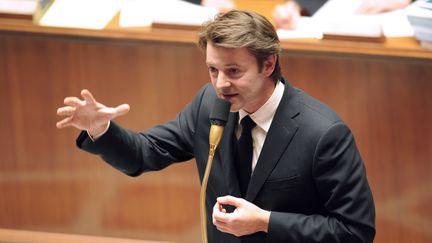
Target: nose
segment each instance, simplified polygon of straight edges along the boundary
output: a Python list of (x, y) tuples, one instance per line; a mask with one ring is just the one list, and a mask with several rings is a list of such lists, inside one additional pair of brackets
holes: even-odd
[(226, 76), (226, 75), (222, 74), (224, 73), (222, 72), (221, 71), (217, 77), (216, 82), (216, 88), (218, 89), (222, 89), (230, 86), (231, 84), (229, 80)]

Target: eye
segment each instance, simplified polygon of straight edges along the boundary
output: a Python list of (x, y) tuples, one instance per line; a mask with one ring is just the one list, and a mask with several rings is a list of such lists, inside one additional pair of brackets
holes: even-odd
[(216, 68), (212, 67), (208, 67), (209, 73), (212, 75), (217, 75), (218, 74), (218, 70)]
[(228, 73), (231, 77), (235, 77), (239, 75), (240, 74), (240, 70), (237, 68), (230, 68), (229, 70), (228, 68)]
[(239, 71), (239, 70), (235, 68), (231, 68), (230, 70), (229, 68), (229, 72), (233, 74), (240, 72)]

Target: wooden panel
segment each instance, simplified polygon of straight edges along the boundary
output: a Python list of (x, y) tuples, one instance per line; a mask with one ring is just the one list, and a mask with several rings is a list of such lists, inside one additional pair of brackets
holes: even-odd
[[(130, 103), (132, 111), (116, 121), (133, 130), (141, 130), (172, 118), (209, 79), (203, 57), (194, 44), (150, 41), (132, 41), (128, 39), (95, 39), (59, 36), (0, 33), (0, 186), (0, 227), (60, 232), (183, 242), (200, 242), (198, 206), (199, 183), (194, 162), (190, 162), (172, 166), (163, 171), (134, 178), (126, 177), (103, 163), (99, 158), (79, 151), (73, 143), (78, 132), (73, 129), (57, 130), (54, 125), (58, 119), (55, 112), (67, 95), (78, 95), (82, 88), (90, 89), (98, 100), (108, 105)], [(427, 208), (431, 201), (432, 171), (432, 100), (429, 95), (432, 88), (432, 63), (429, 59), (397, 58), (326, 52), (311, 49), (304, 51), (287, 49), (281, 57), (285, 76), (294, 84), (333, 107), (352, 128), (366, 165), (377, 208), (377, 242), (431, 242), (432, 212)], [(170, 213), (185, 210), (178, 214)]]
[(0, 229), (0, 242), (7, 242), (11, 243), (16, 242), (24, 243), (22, 242), (41, 243), (56, 243), (60, 242), (65, 243), (80, 243), (84, 242), (89, 243), (104, 243), (108, 242), (113, 243), (165, 243), (160, 241), (151, 241), (137, 240), (122, 238), (113, 238), (92, 236), (84, 235), (80, 235), (64, 234), (44, 232), (32, 231), (19, 230), (5, 229)]
[[(193, 31), (174, 29), (161, 29), (145, 27), (125, 28), (118, 27), (118, 14), (109, 25), (103, 30), (96, 30), (39, 26), (27, 21), (20, 21), (0, 18), (0, 32), (7, 33), (20, 33), (76, 38), (108, 39), (112, 41), (153, 41), (175, 43), (183, 43), (192, 44), (196, 42), (197, 38), (197, 32)], [(285, 39), (280, 42), (284, 49), (296, 52), (308, 52), (317, 53), (365, 55), (373, 58), (376, 56), (399, 57), (432, 59), (432, 50), (428, 50), (421, 47), (418, 41), (412, 37), (394, 37), (386, 39), (384, 43), (363, 43), (348, 41), (337, 41), (313, 39)], [(259, 2), (261, 4), (248, 6), (249, 0), (239, 0), (239, 7), (243, 7), (256, 10), (261, 8), (260, 12), (266, 15), (270, 15), (270, 9), (271, 5), (265, 5), (262, 0), (257, 0), (251, 1), (255, 4)], [(279, 2), (276, 0), (270, 0), (273, 2)]]
[[(63, 98), (70, 95), (78, 95), (82, 88), (90, 89), (98, 100), (112, 106), (128, 101), (132, 109), (126, 117), (116, 120), (128, 128), (140, 130), (173, 118), (179, 110), (187, 104), (196, 92), (208, 79), (203, 54), (193, 45), (182, 45), (176, 46), (157, 42), (137, 43), (106, 42), (57, 38), (41, 38), (25, 36), (2, 36), (0, 38), (0, 63), (1, 77), (0, 105), (2, 117), (0, 156), (0, 196), (0, 206), (1, 210), (0, 227), (6, 227), (83, 234), (94, 234), (124, 237), (139, 237), (145, 239), (191, 242), (200, 240), (199, 225), (199, 181), (194, 162), (170, 167), (161, 173), (151, 173), (138, 179), (128, 178), (106, 165), (98, 158), (79, 151), (74, 144), (78, 131), (71, 129), (58, 130), (55, 126), (57, 120), (56, 109), (62, 105)], [(140, 205), (146, 206), (138, 211)]]
[(426, 208), (432, 201), (432, 100), (431, 96), (432, 84), (432, 63), (409, 60), (370, 59), (347, 57), (302, 56), (285, 53), (282, 59), (284, 73), (292, 83), (333, 107), (349, 125), (353, 132), (367, 168), (368, 176), (376, 204), (377, 216), (377, 236), (375, 242), (431, 242), (432, 212)]
[[(145, 231), (157, 233), (171, 232), (172, 233), (180, 233), (186, 231), (200, 219), (199, 211), (196, 207), (196, 203), (199, 199), (199, 192), (200, 188), (187, 185), (182, 185), (181, 178), (174, 179), (170, 179), (153, 183), (147, 183), (143, 185), (138, 184), (122, 186), (113, 194), (111, 200), (106, 202), (109, 206), (104, 208), (103, 217), (103, 225), (108, 229), (132, 229), (138, 231)], [(155, 207), (155, 202), (167, 202), (168, 207)], [(176, 184), (180, 186), (172, 186)]]

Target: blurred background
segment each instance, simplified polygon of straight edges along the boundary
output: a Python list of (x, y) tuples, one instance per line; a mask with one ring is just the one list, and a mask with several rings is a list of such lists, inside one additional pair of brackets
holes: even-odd
[[(79, 151), (74, 143), (79, 131), (72, 129), (59, 130), (54, 126), (59, 119), (55, 112), (66, 96), (79, 96), (81, 88), (89, 89), (98, 100), (111, 107), (125, 102), (131, 105), (130, 114), (115, 120), (123, 126), (139, 131), (173, 118), (191, 99), (201, 86), (209, 81), (204, 55), (195, 45), (198, 25), (223, 8), (173, 1), (178, 16), (165, 6), (165, 10), (180, 19), (155, 16), (160, 4), (151, 5), (151, 1), (76, 1), (73, 5), (68, 1), (0, 1), (0, 228), (191, 243), (200, 242), (199, 181), (194, 161), (174, 165), (160, 172), (153, 172), (134, 178), (121, 174), (95, 156)], [(319, 7), (317, 14), (301, 13), (297, 25), (289, 28), (278, 25), (283, 51), (280, 57), (284, 76), (293, 84), (328, 104), (338, 112), (351, 128), (365, 163), (377, 210), (377, 232), (375, 243), (432, 242), (432, 211), (429, 206), (432, 202), (432, 52), (428, 47), (432, 22), (426, 1), (415, 1), (426, 5), (420, 8), (412, 3), (397, 9), (349, 18), (352, 30), (359, 22), (372, 23), (380, 31), (372, 33), (349, 31), (345, 25), (337, 28), (338, 18), (331, 19), (329, 25), (319, 25), (326, 14)], [(277, 25), (275, 9), (286, 1), (233, 1), (235, 8), (247, 8), (260, 12)], [(391, 31), (390, 23), (406, 23), (397, 31)], [(184, 12), (198, 18), (185, 21)], [(346, 12), (336, 12), (335, 16), (347, 18)], [(72, 16), (62, 20), (57, 16), (68, 16)], [(125, 18), (123, 10), (131, 15)], [(335, 3), (328, 1), (324, 7)]]

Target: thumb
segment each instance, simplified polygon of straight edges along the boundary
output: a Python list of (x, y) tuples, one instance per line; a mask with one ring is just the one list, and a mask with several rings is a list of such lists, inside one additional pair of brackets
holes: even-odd
[(130, 108), (128, 104), (123, 104), (114, 108), (112, 107), (104, 107), (99, 110), (99, 111), (103, 118), (104, 117), (109, 120), (111, 120), (119, 116), (121, 116), (126, 114), (129, 112)]
[(115, 109), (116, 116), (120, 116), (124, 115), (128, 113), (130, 109), (130, 106), (127, 104), (124, 104), (117, 106)]
[(84, 88), (81, 92), (81, 95), (88, 104), (96, 104), (96, 100), (95, 99), (89, 90), (85, 89)]

